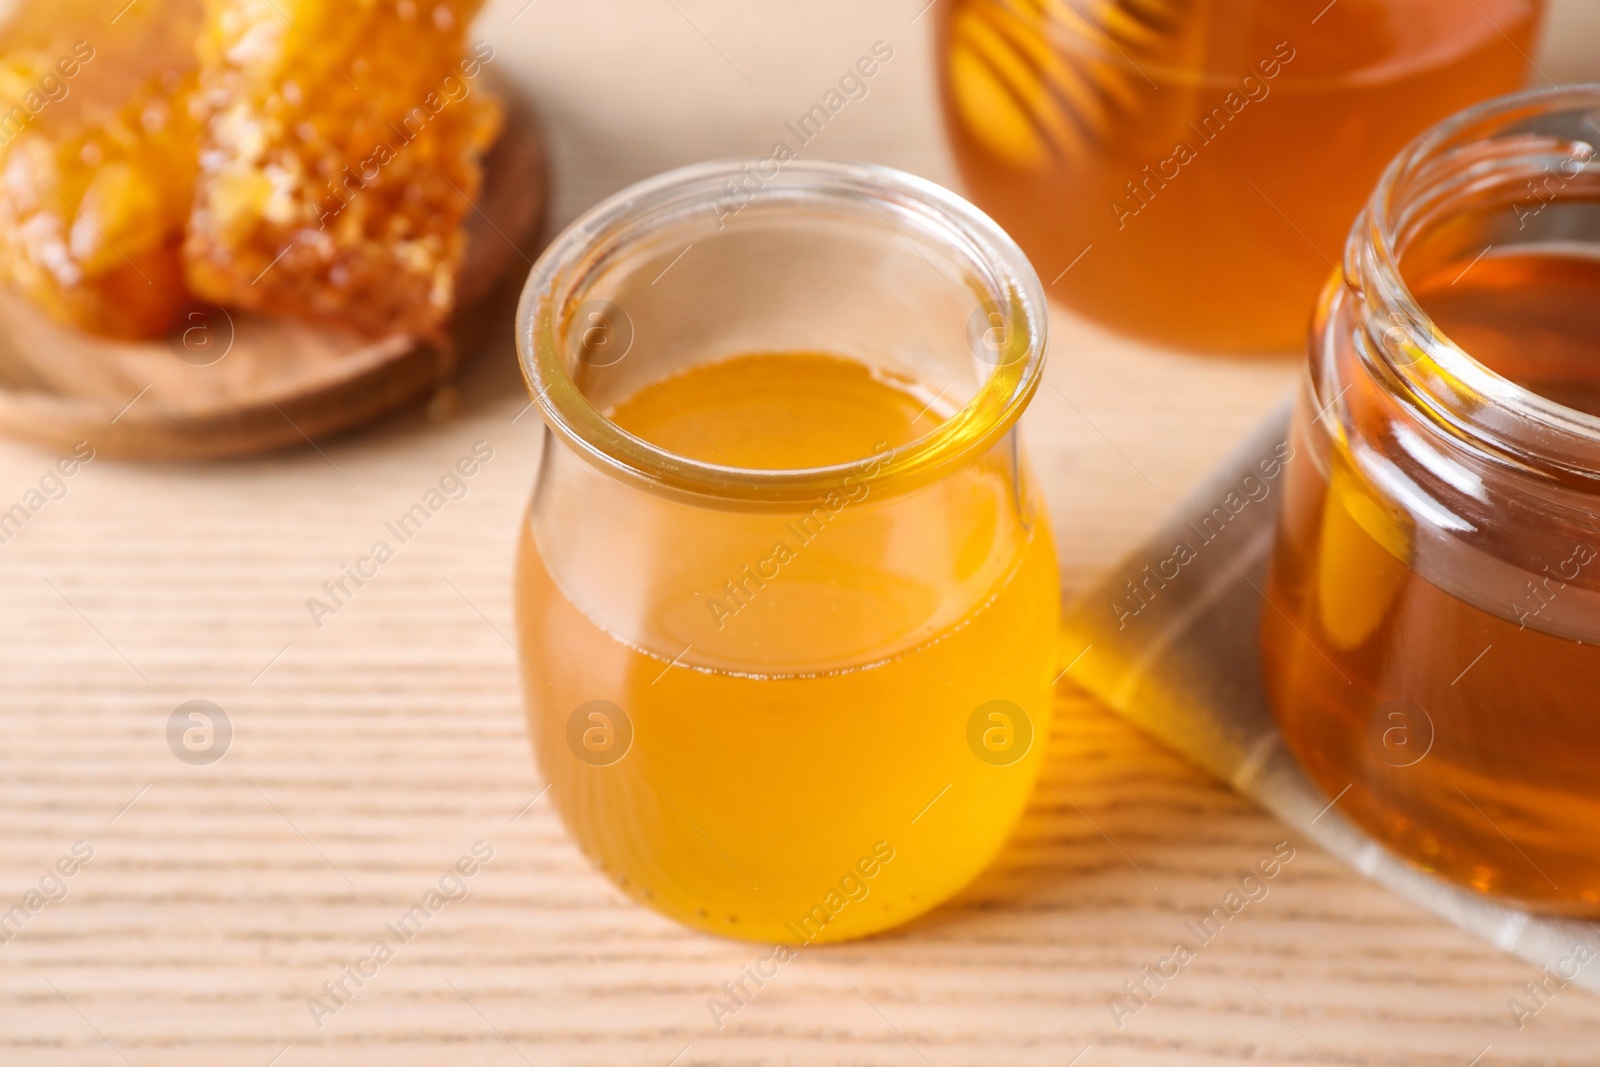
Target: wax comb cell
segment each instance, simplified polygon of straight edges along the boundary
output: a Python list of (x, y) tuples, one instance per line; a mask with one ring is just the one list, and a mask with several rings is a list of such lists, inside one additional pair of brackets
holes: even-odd
[(481, 82), (494, 51), (483, 43), (469, 49), (465, 31), (481, 0), (421, 4), (405, 0), (369, 0), (332, 6), (310, 0), (211, 0), (200, 46), (203, 137), (197, 190), (184, 253), (189, 284), (208, 300), (268, 313), (344, 323), (372, 336), (395, 332), (435, 337), (454, 306), (454, 288), (465, 245), (462, 224), (480, 187), (480, 159), (499, 127), (500, 110)]

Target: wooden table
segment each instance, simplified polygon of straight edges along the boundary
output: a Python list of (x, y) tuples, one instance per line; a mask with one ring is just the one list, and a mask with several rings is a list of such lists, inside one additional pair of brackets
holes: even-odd
[[(509, 554), (541, 441), (504, 336), (468, 372), (459, 399), (335, 442), (260, 461), (190, 468), (89, 464), (1, 550), (0, 913), (41, 882), (55, 894), (0, 951), (0, 1062), (7, 1065), (618, 1064), (1226, 1064), (1571, 1064), (1600, 1062), (1600, 1002), (1568, 989), (1519, 1030), (1506, 1007), (1533, 970), (1424, 914), (1304, 844), (1273, 886), (1136, 1016), (1115, 1027), (1106, 1003), (1287, 835), (1275, 822), (1076, 693), (1063, 688), (1053, 759), (1020, 832), (995, 867), (957, 901), (909, 927), (864, 943), (807, 950), (719, 1031), (706, 1001), (765, 950), (694, 934), (629, 903), (580, 857), (540, 792), (527, 744), (509, 637)], [(818, 155), (874, 159), (952, 181), (933, 105), (924, 0), (741, 4), (728, 0), (506, 0), (480, 19), (495, 61), (534, 92), (550, 127), (558, 224), (625, 183), (698, 158), (760, 152), (879, 38), (896, 56), (812, 149)], [(1049, 486), (1069, 586), (1078, 587), (1125, 551), (1274, 403), (1296, 373), (1291, 362), (1187, 358), (1145, 350), (1057, 314), (1050, 377), (1029, 418), (1030, 445)], [(337, 613), (314, 624), (305, 605), (478, 440), (495, 450), (462, 499), (448, 505)], [(479, 840), (494, 849), (463, 900), (447, 905), (319, 1028), (306, 1005)], [(193, 767), (168, 750), (169, 715), (194, 698), (225, 708), (235, 735), (221, 762)], [(1542, 67), (1555, 78), (1577, 78), (1600, 19), (1591, 0), (1560, 5)], [(56, 456), (0, 446), (0, 507), (38, 483)], [(58, 883), (46, 874), (81, 841), (93, 858)]]

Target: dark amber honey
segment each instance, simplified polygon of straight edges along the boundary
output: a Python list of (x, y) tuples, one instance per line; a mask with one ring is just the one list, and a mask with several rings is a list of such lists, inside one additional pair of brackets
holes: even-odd
[(1363, 201), (1385, 165), (1413, 136), (1455, 110), (1523, 85), (1543, 0), (1072, 0), (952, 0), (938, 7), (942, 100), (953, 152), (972, 199), (1017, 239), (1057, 299), (1113, 328), (1176, 346), (1207, 349), (1292, 349), (1302, 344), (1309, 313)]
[[(1297, 466), (1289, 486), (1263, 621), (1263, 652), (1269, 691), (1289, 746), (1339, 809), (1418, 865), (1480, 889), (1554, 911), (1600, 914), (1600, 645), (1600, 517), (1580, 515), (1570, 522), (1520, 525), (1516, 500), (1497, 500), (1469, 519), (1483, 554), (1431, 552), (1416, 523), (1351, 462), (1346, 439), (1328, 443), (1326, 463), (1314, 461), (1316, 424), (1300, 419), (1297, 452), (1314, 460)], [(1548, 250), (1502, 255), (1491, 250), (1436, 262), (1408, 278), (1413, 295), (1442, 333), (1496, 373), (1576, 411), (1600, 416), (1600, 259)], [(1369, 382), (1356, 382), (1346, 400), (1376, 421)]]

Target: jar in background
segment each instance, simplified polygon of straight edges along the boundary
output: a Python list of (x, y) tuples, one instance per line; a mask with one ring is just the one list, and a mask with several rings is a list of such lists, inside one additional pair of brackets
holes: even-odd
[(1353, 218), (1386, 163), (1417, 133), (1470, 104), (1523, 86), (1544, 0), (977, 0), (948, 0), (936, 9), (942, 102), (952, 149), (970, 195), (1021, 243), (1057, 300), (1114, 329), (1175, 347), (1217, 350), (1290, 350), (1302, 345), (1307, 318)]
[(627, 893), (681, 922), (720, 934), (796, 944), (856, 937), (908, 920), (954, 894), (995, 856), (1031, 793), (1049, 733), (1059, 597), (1051, 532), (1014, 425), (1041, 380), (1047, 320), (1038, 281), (1021, 252), (989, 219), (946, 190), (884, 167), (774, 160), (692, 166), (634, 186), (592, 209), (549, 247), (528, 279), (517, 334), (527, 382), (547, 423), (542, 464), (520, 540), (516, 585), (518, 631), (531, 733), (553, 801), (582, 850)]
[(1389, 167), (1350, 236), (1342, 272), (1328, 286), (1314, 324), (1307, 382), (1294, 419), (1294, 447), (1263, 617), (1263, 657), (1270, 698), (1290, 749), (1339, 809), (1413, 864), (1475, 888), (1553, 913), (1600, 914), (1600, 166), (1600, 86), (1518, 94), (1474, 108), (1421, 137)]

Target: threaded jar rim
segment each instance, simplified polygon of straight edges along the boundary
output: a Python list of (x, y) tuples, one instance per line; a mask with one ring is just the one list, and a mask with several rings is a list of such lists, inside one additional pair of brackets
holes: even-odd
[[(1492, 202), (1553, 161), (1572, 161), (1570, 192), (1574, 198), (1600, 198), (1600, 83), (1532, 90), (1497, 98), (1459, 113), (1420, 135), (1390, 163), (1350, 233), (1341, 272), (1330, 282), (1317, 322), (1332, 324), (1331, 305), (1347, 301), (1359, 324), (1358, 348), (1367, 370), (1443, 438), (1497, 462), (1527, 468), (1554, 478), (1590, 484), (1600, 477), (1600, 417), (1561, 404), (1499, 374), (1450, 338), (1419, 305), (1400, 267), (1410, 245), (1431, 226), (1454, 217), (1464, 202)], [(1586, 140), (1554, 131), (1582, 124)], [(1336, 405), (1338, 396), (1321, 396), (1322, 403)], [(1600, 256), (1599, 234), (1593, 242)]]

